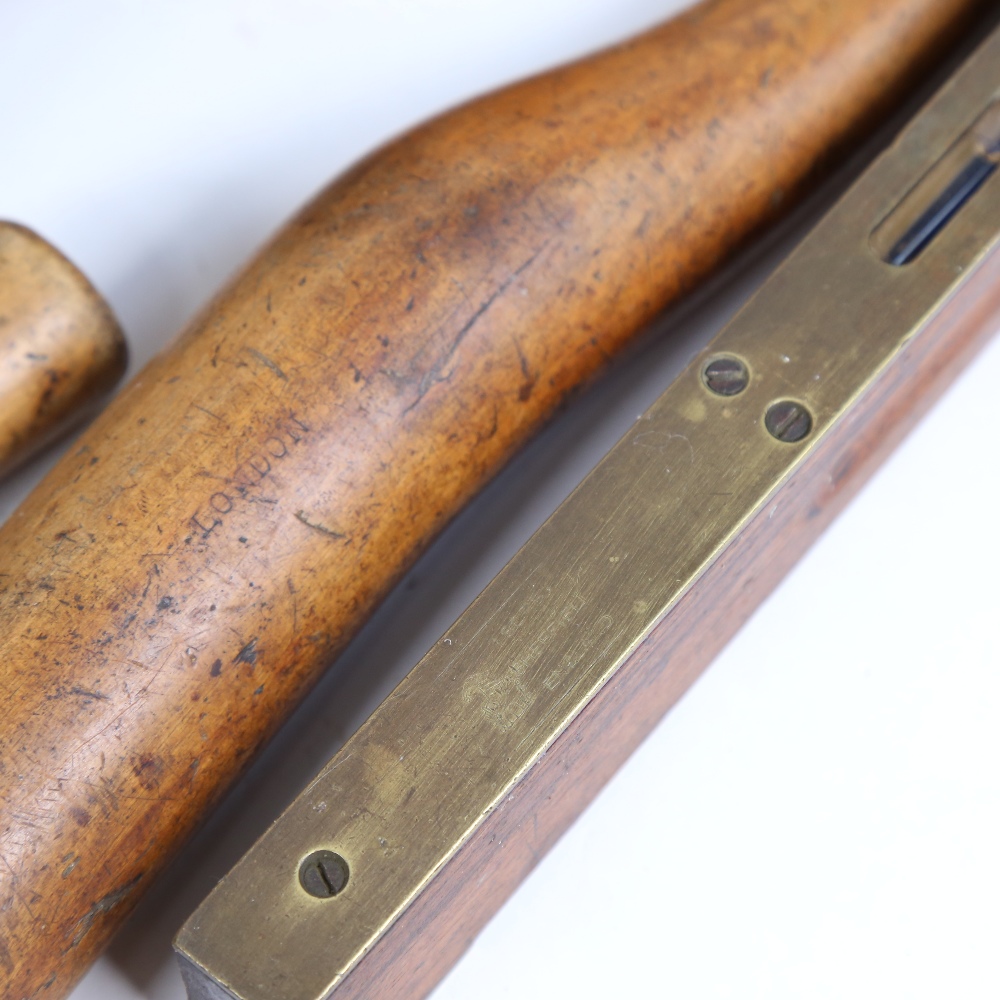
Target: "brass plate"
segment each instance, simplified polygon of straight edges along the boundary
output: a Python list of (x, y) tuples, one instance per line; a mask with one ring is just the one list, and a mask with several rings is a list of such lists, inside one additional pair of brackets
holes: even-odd
[[(1000, 34), (995, 34), (887, 152), (874, 164), (733, 321), (671, 386), (517, 555), (182, 927), (176, 942), (192, 997), (250, 1000), (320, 1000), (326, 998), (587, 704), (628, 656), (769, 500), (803, 459), (852, 408), (875, 378), (955, 293), (1000, 242), (1000, 174), (990, 175), (911, 264), (893, 267), (872, 246), (873, 234), (910, 206), (905, 198), (974, 127), (1000, 90)], [(349, 864), (348, 884), (331, 899), (316, 898), (304, 889), (298, 870), (305, 857), (322, 850), (337, 852)], [(782, 399), (797, 402), (811, 415), (811, 431), (795, 444), (776, 440), (765, 427), (765, 412)], [(750, 372), (749, 386), (736, 396), (716, 395), (704, 384), (704, 366), (715, 357), (742, 358)]]

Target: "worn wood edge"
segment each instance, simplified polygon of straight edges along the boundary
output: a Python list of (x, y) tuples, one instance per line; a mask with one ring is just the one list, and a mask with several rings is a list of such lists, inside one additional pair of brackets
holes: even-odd
[[(829, 524), (991, 336), (1000, 320), (1000, 250), (994, 250), (961, 292), (905, 346), (853, 408), (779, 490), (511, 792), (331, 994), (334, 1000), (425, 998), (528, 874)], [(192, 997), (214, 997), (226, 994), (192, 993)]]
[[(51, 283), (61, 285), (67, 294), (61, 302), (38, 302), (38, 316), (59, 307), (66, 313), (64, 342), (77, 350), (88, 345), (92, 354), (91, 365), (59, 375), (61, 382), (67, 373), (75, 383), (47, 412), (40, 406), (31, 418), (24, 418), (21, 438), (8, 450), (0, 449), (0, 481), (60, 438), (75, 426), (94, 416), (104, 405), (126, 371), (128, 360), (128, 346), (119, 321), (107, 301), (82, 270), (58, 248), (29, 227), (11, 220), (0, 220), (0, 237), (6, 236), (23, 255), (49, 272)], [(14, 351), (0, 348), (0, 365)], [(65, 357), (52, 360), (55, 369), (67, 361)], [(9, 399), (0, 397), (0, 408), (9, 406)], [(25, 376), (26, 381), (36, 374), (30, 367)]]

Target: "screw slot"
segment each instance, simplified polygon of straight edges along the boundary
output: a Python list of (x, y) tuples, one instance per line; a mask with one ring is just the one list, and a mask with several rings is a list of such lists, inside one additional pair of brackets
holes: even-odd
[(349, 877), (349, 867), (344, 858), (334, 852), (327, 850), (321, 850), (312, 853), (301, 862), (299, 869), (299, 881), (303, 889), (313, 897), (322, 899), (335, 897), (346, 887)]
[(742, 392), (747, 386), (749, 382), (749, 372), (745, 363), (738, 358), (730, 357), (720, 357), (709, 362), (703, 370), (703, 380), (708, 388), (713, 392), (722, 396), (733, 396)]
[(790, 400), (782, 400), (771, 405), (768, 409), (765, 416), (765, 425), (770, 434), (778, 440), (787, 443), (795, 443), (806, 437), (812, 429), (812, 417), (808, 410), (800, 403)]

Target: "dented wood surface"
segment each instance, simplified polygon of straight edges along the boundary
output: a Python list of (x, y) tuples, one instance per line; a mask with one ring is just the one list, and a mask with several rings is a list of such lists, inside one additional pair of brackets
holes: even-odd
[(124, 373), (126, 358), (124, 337), (110, 309), (84, 276), (50, 244), (23, 226), (0, 221), (0, 478), (91, 412)]
[(632, 44), (455, 112), (370, 158), (308, 207), (174, 345), (139, 376), (3, 530), (4, 709), (2, 871), (3, 965), (10, 996), (64, 995), (173, 850), (429, 539), (577, 382), (592, 375), (641, 325), (793, 196), (831, 147), (857, 131), (941, 38), (943, 26), (973, 3), (750, 4), (714, 3)]

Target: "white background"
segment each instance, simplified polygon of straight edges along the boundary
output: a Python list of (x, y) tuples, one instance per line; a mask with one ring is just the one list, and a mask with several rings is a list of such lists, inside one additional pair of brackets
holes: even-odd
[[(1000, 826), (997, 532), (1000, 343), (994, 343), (774, 595), (505, 908), (434, 995), (436, 1000), (629, 996), (633, 998), (994, 997), (1000, 994)], [(106, 294), (127, 329), (136, 366), (157, 350), (256, 245), (330, 176), (404, 126), (483, 89), (624, 36), (682, 6), (675, 0), (195, 0), (128, 3), (123, 0), (0, 0), (0, 216), (30, 224), (68, 253)], [(788, 248), (803, 219), (780, 244), (745, 258), (717, 295), (661, 325), (655, 337), (553, 427), (456, 523), (389, 602), (243, 785), (160, 883), (72, 1000), (179, 1000), (184, 995), (167, 946), (171, 935), (207, 890), (351, 731), (365, 710), (410, 667), (554, 506), (664, 386), (695, 340), (713, 331)], [(0, 489), (0, 515), (5, 516), (50, 463), (46, 458)], [(599, 886), (588, 880), (593, 855), (612, 862), (611, 876)]]

